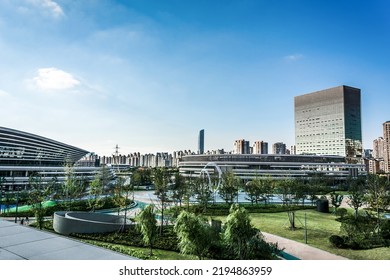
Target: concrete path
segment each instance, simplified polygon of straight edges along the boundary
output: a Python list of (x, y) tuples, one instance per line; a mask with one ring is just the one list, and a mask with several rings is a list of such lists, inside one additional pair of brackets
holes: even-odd
[(339, 256), (317, 248), (312, 247), (306, 244), (305, 244), (285, 238), (268, 233), (262, 232), (264, 239), (268, 242), (274, 243), (278, 243), (278, 247), (282, 249), (284, 248), (284, 252), (285, 252), (301, 260), (348, 260), (347, 258)]
[(56, 234), (38, 230), (34, 228), (9, 221), (4, 220), (0, 220), (0, 260), (135, 260), (135, 258), (109, 250), (84, 243)]

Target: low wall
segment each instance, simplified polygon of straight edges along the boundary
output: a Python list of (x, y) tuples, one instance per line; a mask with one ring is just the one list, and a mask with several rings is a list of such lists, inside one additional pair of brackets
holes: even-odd
[(112, 232), (120, 230), (123, 226), (124, 218), (120, 216), (110, 215), (110, 214), (87, 212), (55, 212), (53, 220), (53, 227), (56, 232), (64, 235), (68, 235), (72, 233), (97, 233)]

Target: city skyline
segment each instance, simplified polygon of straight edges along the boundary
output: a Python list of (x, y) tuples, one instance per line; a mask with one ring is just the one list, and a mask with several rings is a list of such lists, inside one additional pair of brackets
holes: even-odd
[(389, 43), (390, 20), (387, 15), (390, 5), (387, 1), (280, 1), (274, 3), (267, 1), (155, 1), (119, 1), (8, 0), (0, 2), (0, 112), (1, 126), (24, 131), (53, 139), (103, 155), (112, 155), (118, 143), (123, 154), (138, 152), (144, 153), (171, 152), (181, 150), (197, 150), (199, 129), (207, 131), (204, 151), (218, 149), (233, 150), (235, 140), (244, 138), (253, 142), (260, 140), (270, 143), (283, 142), (288, 147), (294, 145), (294, 97), (328, 88), (346, 85), (361, 89), (363, 149), (372, 148), (373, 140), (383, 135), (382, 124), (390, 119), (387, 106), (390, 102), (389, 85), (390, 66)]

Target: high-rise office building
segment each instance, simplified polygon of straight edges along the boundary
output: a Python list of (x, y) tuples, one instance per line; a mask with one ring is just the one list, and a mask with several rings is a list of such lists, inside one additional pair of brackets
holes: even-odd
[(204, 129), (202, 129), (199, 131), (198, 142), (198, 153), (200, 154), (204, 154)]
[(353, 163), (357, 162), (361, 162), (363, 152), (362, 147), (361, 116), (361, 94), (360, 89), (347, 86), (340, 86), (294, 97), (295, 105), (295, 138), (297, 154), (337, 155), (346, 157), (347, 162)]
[(268, 143), (263, 141), (255, 141), (253, 147), (253, 154), (268, 154)]
[(384, 147), (383, 151), (384, 155), (384, 170), (387, 174), (388, 173), (390, 172), (390, 121), (386, 121), (388, 122), (383, 123), (383, 129)]

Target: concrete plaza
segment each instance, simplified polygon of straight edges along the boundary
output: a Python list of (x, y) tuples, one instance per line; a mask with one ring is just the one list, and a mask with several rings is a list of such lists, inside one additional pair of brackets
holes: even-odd
[(77, 241), (60, 235), (39, 230), (34, 228), (9, 221), (4, 220), (0, 220), (0, 260), (137, 260), (135, 258), (109, 250)]

